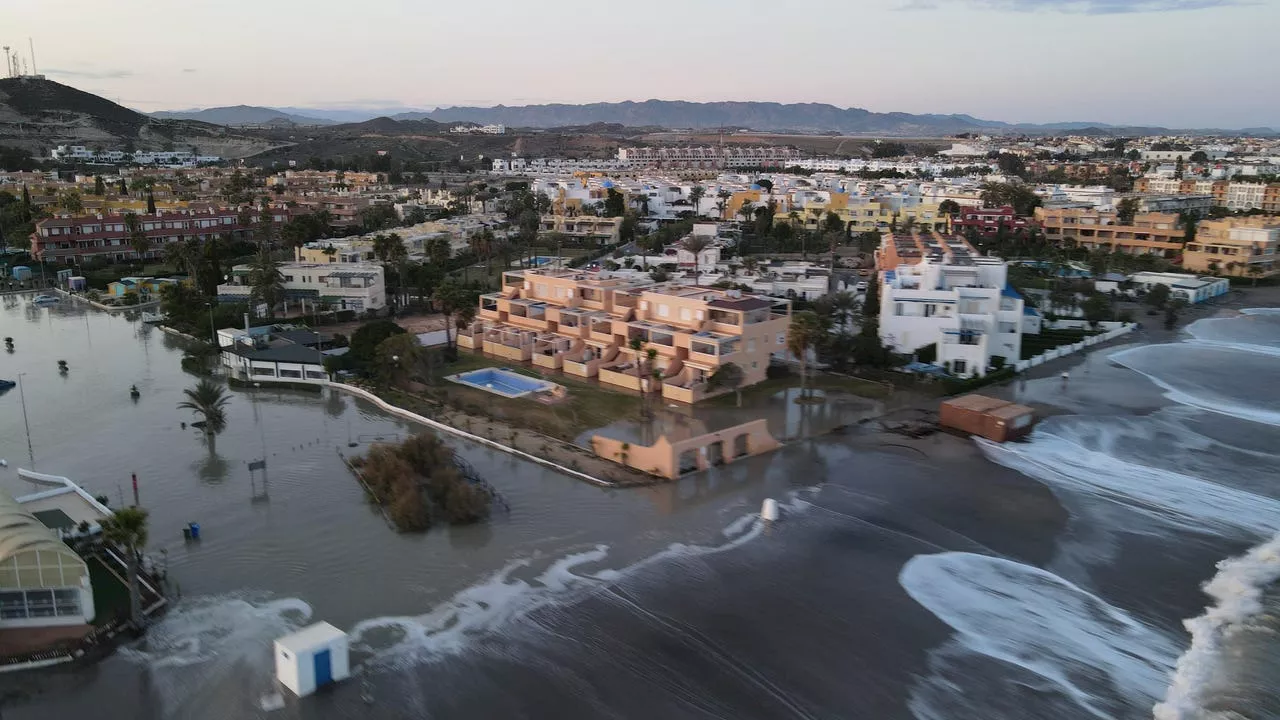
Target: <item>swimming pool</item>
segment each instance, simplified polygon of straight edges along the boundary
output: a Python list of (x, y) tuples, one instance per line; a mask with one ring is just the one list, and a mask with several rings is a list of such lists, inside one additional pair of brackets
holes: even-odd
[(554, 388), (555, 384), (499, 368), (484, 368), (447, 377), (451, 381), (472, 386), (501, 396), (515, 398)]

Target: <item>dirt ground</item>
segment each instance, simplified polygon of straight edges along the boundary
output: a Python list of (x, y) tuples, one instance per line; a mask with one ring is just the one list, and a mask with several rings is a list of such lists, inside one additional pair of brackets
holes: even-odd
[[(408, 332), (416, 334), (442, 330), (446, 327), (446, 318), (440, 314), (423, 314), (398, 317), (394, 318), (394, 322), (402, 327)], [(352, 321), (349, 322), (323, 326), (320, 330), (325, 333), (332, 334), (340, 333), (349, 337), (362, 325), (368, 321)]]

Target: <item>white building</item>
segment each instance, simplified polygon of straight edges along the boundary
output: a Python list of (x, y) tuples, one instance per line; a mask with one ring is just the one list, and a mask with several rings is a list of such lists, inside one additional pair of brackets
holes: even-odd
[(304, 628), (293, 634), (277, 639), (274, 644), (274, 650), (277, 679), (300, 698), (314, 693), (318, 688), (350, 677), (349, 642), (347, 634), (327, 623), (319, 622)]
[(449, 132), (459, 134), (482, 134), (499, 135), (507, 133), (505, 125), (499, 124), (489, 124), (487, 125), (459, 125), (452, 128)]
[[(1020, 360), (1024, 317), (1024, 299), (1007, 285), (1007, 264), (999, 258), (977, 256), (963, 240), (952, 238), (940, 243), (930, 238), (899, 238), (889, 235), (883, 239), (881, 262), (891, 265), (882, 269), (880, 327), (881, 339), (899, 353), (911, 353), (930, 345), (936, 345), (936, 363), (963, 377), (984, 375), (992, 365), (992, 358), (999, 356), (1009, 365)], [(908, 260), (919, 257), (919, 262), (911, 265)]]
[(1231, 290), (1228, 279), (1209, 276), (1198, 276), (1190, 274), (1151, 272), (1141, 272), (1130, 276), (1129, 280), (1136, 286), (1148, 292), (1157, 285), (1167, 285), (1170, 290), (1170, 298), (1177, 299), (1193, 304), (1226, 294)]
[(1225, 203), (1228, 210), (1245, 210), (1261, 208), (1267, 186), (1261, 183), (1230, 182), (1227, 187)]
[[(298, 303), (310, 306), (326, 307), (331, 310), (353, 310), (357, 312), (375, 312), (386, 308), (386, 296), (383, 269), (381, 265), (366, 263), (321, 264), (317, 263), (281, 263), (277, 265), (284, 278), (284, 301), (289, 304)], [(232, 269), (230, 281), (217, 287), (219, 302), (249, 302), (251, 294), (250, 275), (253, 268), (249, 265), (237, 265)]]

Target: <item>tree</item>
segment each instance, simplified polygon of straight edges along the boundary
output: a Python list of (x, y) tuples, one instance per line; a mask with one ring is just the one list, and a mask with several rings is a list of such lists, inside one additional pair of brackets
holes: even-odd
[(1185, 164), (1182, 156), (1180, 154), (1176, 159), (1174, 174), (1174, 178), (1179, 180), (1183, 179), (1185, 171)]
[(628, 343), (628, 347), (632, 350), (638, 386), (641, 396), (641, 414), (645, 417), (649, 417), (649, 411), (647, 399), (647, 395), (644, 391), (644, 385), (643, 381), (644, 373), (644, 363), (642, 354), (645, 344), (644, 340), (639, 337), (631, 337)]
[(446, 280), (437, 287), (432, 298), (438, 310), (445, 315), (446, 323), (446, 344), (447, 352), (451, 354), (455, 352), (454, 346), (456, 335), (454, 316), (462, 308), (469, 305), (474, 306), (477, 301), (475, 293), (458, 285), (451, 280)]
[(1258, 278), (1262, 276), (1265, 272), (1261, 265), (1253, 263), (1250, 263), (1247, 268), (1247, 272), (1252, 279), (1252, 284), (1255, 288), (1257, 286)]
[(754, 216), (755, 208), (754, 203), (749, 200), (744, 200), (737, 212), (737, 214), (742, 216), (744, 223), (749, 223)]
[(811, 310), (803, 310), (793, 314), (790, 327), (787, 336), (787, 347), (789, 351), (800, 362), (802, 394), (807, 395), (807, 368), (809, 352), (825, 339), (827, 329), (821, 317)]
[(714, 204), (718, 211), (717, 216), (720, 219), (725, 219), (725, 212), (728, 200), (732, 197), (732, 193), (723, 189), (717, 192), (718, 201)]
[(351, 336), (346, 357), (350, 358), (348, 365), (355, 370), (365, 370), (374, 362), (376, 349), (383, 341), (392, 336), (407, 333), (405, 329), (390, 320), (382, 319), (372, 321), (361, 325)]
[(1192, 153), (1189, 158), (1191, 162), (1201, 163), (1208, 162), (1209, 158), (1206, 152), (1202, 150), (1197, 150)]
[(106, 189), (105, 182), (102, 176), (100, 174), (94, 176), (94, 190), (93, 194), (96, 196), (101, 197), (106, 195)]
[(767, 178), (761, 178), (756, 180), (754, 184), (756, 185), (766, 192), (771, 194), (774, 186), (773, 182)]
[(1167, 330), (1173, 330), (1177, 323), (1179, 310), (1185, 305), (1185, 301), (1179, 298), (1171, 301), (1167, 303), (1164, 312), (1164, 328)]
[(141, 224), (137, 215), (133, 213), (126, 213), (124, 219), (124, 223), (130, 246), (137, 256), (140, 264), (150, 249), (150, 240), (146, 233), (142, 228)]
[(1100, 322), (1110, 319), (1112, 312), (1110, 299), (1105, 295), (1101, 293), (1094, 293), (1083, 303), (1082, 308), (1085, 318), (1093, 328), (1097, 328)]
[(265, 244), (259, 250), (250, 266), (248, 280), (251, 290), (251, 298), (254, 303), (266, 305), (267, 318), (274, 318), (275, 308), (282, 299), (284, 291), (284, 277), (277, 264), (272, 258)]
[(702, 199), (705, 197), (706, 189), (702, 186), (696, 185), (690, 190), (689, 199), (696, 217), (701, 215), (699, 207)]
[(146, 211), (148, 215), (156, 215), (156, 207), (154, 195), (151, 189), (148, 187), (146, 198)]
[(195, 387), (183, 389), (187, 399), (176, 406), (180, 409), (188, 409), (200, 416), (203, 423), (203, 430), (211, 453), (216, 452), (215, 437), (226, 429), (227, 423), (225, 408), (229, 400), (224, 387), (208, 379), (202, 379)]
[(838, 214), (828, 211), (825, 216), (824, 223), (824, 229), (826, 233), (844, 235), (846, 231), (845, 223)]
[(708, 385), (713, 388), (724, 388), (735, 391), (737, 407), (741, 407), (741, 386), (745, 378), (742, 368), (733, 362), (729, 362), (720, 366), (708, 379)]
[(65, 212), (72, 215), (76, 215), (82, 213), (84, 209), (83, 202), (79, 191), (73, 189), (62, 192), (58, 196), (58, 206)]
[(121, 178), (119, 182), (118, 190), (120, 196), (127, 196), (129, 192), (127, 182), (125, 178)]
[(1141, 199), (1137, 197), (1128, 197), (1120, 200), (1117, 204), (1117, 217), (1120, 223), (1126, 225), (1131, 224), (1141, 205)]
[(621, 217), (625, 215), (626, 206), (623, 194), (615, 189), (611, 187), (608, 188), (604, 206), (606, 216), (611, 217)]
[(699, 257), (702, 252), (712, 245), (712, 239), (708, 237), (699, 235), (690, 235), (681, 241), (680, 245), (685, 251), (689, 252), (693, 255), (695, 267), (699, 264)]
[(374, 370), (379, 379), (388, 385), (395, 385), (411, 379), (417, 374), (422, 364), (423, 349), (416, 335), (409, 333), (401, 333), (389, 336), (377, 345), (374, 352)]
[(996, 207), (1011, 206), (1017, 215), (1024, 216), (1032, 215), (1035, 208), (1042, 204), (1042, 200), (1031, 187), (1018, 183), (986, 183), (982, 186), (981, 199), (986, 207)]
[(956, 201), (949, 199), (944, 199), (939, 205), (939, 212), (946, 215), (955, 216), (961, 214), (961, 206)]
[(1162, 284), (1156, 284), (1148, 293), (1145, 299), (1146, 303), (1157, 309), (1163, 309), (1169, 301), (1171, 292), (1169, 286)]
[(855, 293), (848, 291), (840, 291), (823, 296), (816, 302), (816, 310), (819, 314), (829, 317), (835, 326), (841, 330), (850, 330), (856, 319), (860, 305)]
[(139, 577), (142, 550), (148, 541), (148, 511), (138, 507), (128, 507), (116, 510), (113, 514), (100, 522), (104, 540), (117, 546), (124, 553), (127, 567), (130, 602), (130, 618), (136, 627), (144, 627), (147, 621), (142, 611)]

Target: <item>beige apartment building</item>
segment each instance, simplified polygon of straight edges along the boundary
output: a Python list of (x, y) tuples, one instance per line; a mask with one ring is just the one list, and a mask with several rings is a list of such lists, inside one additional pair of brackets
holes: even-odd
[(1178, 215), (1170, 213), (1148, 213), (1136, 215), (1130, 224), (1121, 224), (1116, 213), (1103, 211), (1093, 208), (1036, 208), (1035, 216), (1047, 238), (1058, 243), (1073, 243), (1077, 246), (1092, 250), (1103, 249), (1132, 255), (1151, 254), (1171, 258), (1183, 248), (1185, 229), (1180, 226)]
[[(791, 316), (791, 301), (720, 289), (610, 277), (607, 273), (549, 269), (506, 272), (501, 291), (481, 296), (476, 322), (458, 334), (458, 345), (501, 357), (633, 390), (654, 390), (653, 383), (660, 382), (663, 398), (691, 404), (708, 395), (708, 378), (724, 365), (732, 362), (743, 370), (743, 387), (765, 380), (771, 354), (786, 352), (786, 338)], [(661, 377), (646, 376), (649, 348), (657, 352), (653, 365)], [(633, 339), (644, 344), (640, 350), (631, 349)]]
[(1183, 266), (1187, 271), (1206, 272), (1219, 275), (1261, 277), (1277, 273), (1277, 248), (1280, 243), (1280, 216), (1254, 216), (1207, 220), (1198, 224), (1194, 242), (1187, 243), (1183, 258)]
[(542, 215), (541, 220), (541, 232), (546, 233), (558, 232), (571, 239), (602, 244), (613, 244), (618, 242), (623, 218), (617, 217)]

